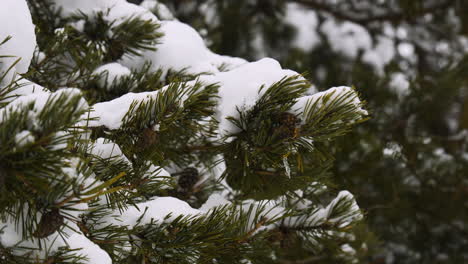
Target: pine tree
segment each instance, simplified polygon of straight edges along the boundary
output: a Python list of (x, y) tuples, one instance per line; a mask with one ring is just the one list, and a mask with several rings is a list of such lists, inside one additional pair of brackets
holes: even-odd
[(33, 0), (6, 0), (1, 3), (0, 16), (0, 63), (0, 262), (5, 263), (289, 263), (309, 261), (324, 263), (357, 263), (367, 252), (366, 242), (370, 239), (361, 224), (363, 215), (351, 193), (329, 188), (328, 178), (334, 155), (330, 142), (349, 133), (353, 127), (369, 117), (354, 88), (342, 86), (319, 92), (299, 73), (283, 69), (274, 59), (264, 59), (254, 62), (216, 54), (207, 49), (202, 39), (193, 28), (174, 19), (164, 4), (146, 0), (139, 6), (120, 0)]
[(467, 124), (466, 61), (467, 43), (467, 2), (455, 0), (368, 1), (364, 0), (336, 1), (317, 0), (249, 1), (223, 1), (199, 0), (195, 1), (164, 1), (178, 19), (192, 25), (202, 33), (211, 49), (218, 53), (254, 59), (260, 56), (271, 56), (287, 67), (300, 72), (308, 71), (307, 78), (320, 90), (342, 83), (351, 83), (358, 87), (374, 118), (333, 143), (333, 155), (336, 159), (332, 168), (332, 180), (337, 186), (349, 188), (366, 214), (369, 227), (379, 239), (380, 250), (367, 260), (368, 263), (467, 263), (467, 247), (468, 213), (466, 201), (468, 197), (466, 177), (468, 173), (466, 135)]

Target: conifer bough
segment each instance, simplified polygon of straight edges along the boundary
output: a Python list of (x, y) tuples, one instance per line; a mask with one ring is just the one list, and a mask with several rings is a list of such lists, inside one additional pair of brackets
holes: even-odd
[[(352, 195), (344, 190), (333, 196), (323, 181), (333, 157), (326, 153), (329, 140), (347, 133), (353, 126), (366, 119), (367, 113), (353, 88), (337, 87), (319, 93), (304, 77), (293, 71), (283, 69), (274, 59), (264, 59), (254, 62), (215, 54), (208, 49), (196, 31), (189, 26), (175, 20), (164, 20), (169, 14), (157, 16), (165, 7), (155, 1), (145, 1), (139, 6), (120, 0), (90, 1), (52, 0), (17, 0), (5, 0), (0, 5), (0, 38), (5, 39), (0, 48), (0, 263), (284, 263), (307, 255), (347, 262), (356, 261), (363, 244), (356, 239), (355, 228), (363, 216)], [(292, 244), (300, 254), (290, 256)], [(305, 169), (304, 163), (313, 164), (313, 170)]]

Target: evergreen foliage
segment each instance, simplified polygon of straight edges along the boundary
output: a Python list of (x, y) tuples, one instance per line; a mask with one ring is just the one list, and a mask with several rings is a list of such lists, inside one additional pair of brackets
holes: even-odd
[[(179, 19), (196, 27), (208, 40), (209, 47), (218, 53), (254, 59), (260, 56), (271, 56), (296, 71), (308, 71), (308, 79), (320, 89), (347, 82), (357, 86), (374, 117), (347, 136), (339, 139), (331, 146), (335, 159), (332, 170), (332, 179), (339, 187), (350, 186), (360, 206), (365, 209), (369, 227), (379, 239), (378, 250), (363, 263), (467, 263), (467, 179), (468, 173), (466, 139), (467, 119), (466, 74), (467, 2), (455, 0), (375, 1), (355, 0), (347, 1), (299, 0), (271, 1), (222, 1), (200, 0), (196, 1), (163, 1)], [(311, 41), (301, 42), (305, 37)], [(371, 58), (382, 58), (380, 62)], [(306, 172), (309, 166), (305, 163)]]
[[(158, 51), (170, 34), (167, 22), (159, 20), (149, 11), (119, 0), (110, 8), (83, 10), (66, 15), (72, 2), (57, 0), (27, 1), (36, 28), (37, 48), (28, 72), (20, 75), (14, 65), (0, 64), (0, 226), (0, 262), (5, 263), (285, 263), (308, 260), (324, 263), (354, 263), (366, 256), (366, 244), (372, 237), (361, 222), (363, 216), (351, 192), (329, 189), (327, 180), (334, 154), (330, 142), (349, 133), (354, 126), (366, 120), (368, 115), (355, 90), (348, 87), (338, 87), (317, 94), (311, 83), (295, 72), (282, 70), (273, 59), (250, 63), (209, 53), (203, 46), (202, 50), (222, 63), (212, 62), (214, 71), (208, 72), (165, 65), (155, 67), (156, 61), (146, 61), (138, 67), (124, 68), (125, 60), (145, 59)], [(243, 81), (245, 76), (234, 73), (246, 65), (250, 67), (269, 67), (278, 74), (245, 85), (255, 85), (253, 91), (237, 87), (241, 99), (233, 110), (219, 107), (228, 100), (226, 81), (209, 81), (228, 73)], [(271, 73), (258, 68), (253, 76)], [(172, 29), (188, 30), (181, 22)], [(197, 43), (185, 43), (187, 49)], [(15, 54), (2, 54), (2, 59)]]

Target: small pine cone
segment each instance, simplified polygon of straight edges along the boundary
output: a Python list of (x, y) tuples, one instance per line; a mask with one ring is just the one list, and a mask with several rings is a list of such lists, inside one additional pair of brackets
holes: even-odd
[(44, 238), (49, 236), (58, 230), (64, 223), (64, 218), (60, 213), (59, 208), (55, 208), (50, 211), (42, 215), (40, 221), (36, 230), (32, 235), (38, 238)]
[(152, 146), (157, 143), (158, 139), (158, 135), (155, 131), (150, 128), (145, 128), (141, 134), (138, 145), (143, 149), (147, 149), (148, 147)]
[(291, 138), (295, 138), (297, 137), (299, 132), (299, 128), (296, 126), (300, 123), (300, 119), (295, 115), (287, 112), (284, 112), (280, 114), (279, 119), (279, 126), (276, 130), (276, 131), (282, 139)]
[(291, 113), (285, 112), (284, 112), (280, 114), (279, 121), (281, 125), (284, 125), (288, 127), (295, 127), (300, 121), (300, 119), (295, 115)]
[(196, 183), (198, 182), (199, 178), (199, 174), (197, 169), (192, 167), (191, 167), (184, 169), (182, 172), (178, 173), (179, 177), (178, 183), (181, 188), (185, 190), (191, 190)]

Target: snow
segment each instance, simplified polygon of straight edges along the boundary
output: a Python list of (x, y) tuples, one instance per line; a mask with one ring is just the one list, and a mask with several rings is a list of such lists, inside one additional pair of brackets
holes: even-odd
[[(211, 84), (215, 83), (219, 85), (219, 103), (217, 109), (216, 117), (220, 124), (220, 136), (232, 134), (239, 131), (226, 117), (238, 117), (237, 109), (248, 109), (255, 105), (256, 101), (266, 89), (259, 91), (262, 86), (268, 87), (286, 77), (299, 75), (298, 73), (291, 70), (282, 69), (279, 63), (273, 59), (267, 58), (254, 62), (242, 64), (226, 72), (217, 72), (216, 70), (211, 74), (199, 76), (199, 79), (202, 83)], [(94, 110), (91, 114), (91, 117), (96, 117), (100, 119), (89, 122), (91, 126), (98, 126), (103, 125), (111, 129), (118, 129), (122, 124), (123, 118), (134, 100), (141, 101), (156, 97), (159, 92), (147, 92), (143, 93), (129, 93), (121, 97), (108, 102), (99, 103), (93, 106)], [(348, 87), (335, 87), (323, 92), (300, 99), (295, 107), (303, 110), (307, 99), (316, 99), (326, 94), (331, 94), (331, 99), (335, 98), (342, 94), (351, 92), (355, 95), (342, 103), (352, 103), (356, 106), (356, 110), (365, 116), (367, 112), (361, 108), (359, 99), (353, 90)]]
[(287, 156), (283, 156), (283, 165), (285, 169), (286, 174), (290, 180), (291, 177), (291, 170), (288, 160)]
[[(29, 114), (29, 129), (34, 130), (41, 130), (37, 117), (46, 106), (52, 100), (59, 98), (60, 96), (64, 96), (68, 98), (81, 95), (81, 90), (74, 88), (62, 88), (53, 93), (45, 91), (36, 91), (32, 93), (21, 96), (14, 100), (6, 107), (0, 109), (0, 125), (3, 121), (3, 117), (9, 114), (5, 114), (23, 108), (31, 104), (34, 105), (30, 108), (28, 108)], [(75, 110), (77, 112), (86, 110), (88, 108), (88, 104), (82, 97), (80, 101), (79, 101)], [(33, 84), (29, 84), (33, 86)]]
[(106, 17), (107, 21), (115, 21), (114, 26), (118, 26), (122, 22), (127, 19), (135, 17), (146, 21), (159, 22), (158, 18), (151, 12), (147, 9), (143, 7), (123, 1), (119, 1), (115, 0), (116, 3), (110, 8), (109, 12)]
[(144, 0), (140, 5), (140, 6), (156, 13), (159, 19), (164, 20), (171, 20), (175, 19), (173, 15), (169, 9), (163, 4), (155, 0)]
[(339, 23), (331, 19), (327, 19), (322, 25), (320, 29), (326, 36), (331, 48), (334, 52), (342, 54), (349, 58), (355, 59), (362, 50), (363, 54), (362, 60), (367, 63), (373, 66), (378, 74), (383, 74), (384, 68), (396, 55), (395, 43), (392, 37), (393, 34), (392, 29), (387, 26), (384, 31), (386, 31), (388, 35), (386, 36), (382, 35), (377, 37), (375, 42), (373, 41), (369, 32), (363, 27), (357, 24), (350, 22)]
[[(293, 107), (292, 110), (298, 114), (302, 114), (306, 107), (308, 103), (312, 104), (317, 103), (317, 107), (320, 107), (324, 104), (328, 104), (340, 96), (347, 96), (346, 100), (341, 100), (340, 104), (351, 104), (355, 106), (355, 111), (363, 116), (368, 115), (368, 112), (361, 107), (361, 102), (356, 92), (352, 88), (345, 86), (338, 87), (333, 87), (325, 91), (316, 93), (310, 96), (306, 96), (299, 98), (297, 102)], [(304, 123), (306, 120), (305, 118), (301, 118)], [(323, 99), (328, 98), (328, 101)]]
[(25, 0), (2, 0), (2, 8), (0, 8), (0, 43), (9, 36), (13, 37), (9, 41), (0, 46), (0, 56), (14, 56), (11, 58), (2, 58), (2, 62), (0, 62), (0, 73), (10, 66), (13, 62), (19, 58), (22, 58), (15, 67), (17, 73), (24, 73), (28, 70), (36, 45), (35, 26), (33, 25), (31, 16), (27, 4)]
[(31, 132), (27, 130), (24, 130), (15, 135), (15, 140), (16, 144), (18, 147), (22, 147), (31, 143), (35, 141), (35, 139)]
[[(154, 92), (128, 93), (122, 96), (111, 101), (99, 103), (93, 105), (93, 110), (88, 117), (97, 119), (95, 120), (89, 120), (89, 127), (94, 127), (105, 126), (110, 129), (117, 129), (121, 127), (123, 122), (123, 119), (129, 110), (131, 105), (135, 101), (142, 102), (148, 100), (156, 98), (160, 91)], [(88, 116), (88, 113), (86, 113), (84, 117)]]
[(112, 84), (118, 84), (120, 79), (124, 78), (125, 77), (131, 76), (131, 71), (126, 67), (125, 67), (118, 63), (110, 63), (101, 66), (94, 70), (93, 75), (97, 75), (100, 76), (98, 83), (98, 85), (102, 88), (110, 90), (114, 85)]
[[(56, 232), (40, 242), (37, 240), (23, 240), (22, 235), (23, 231), (21, 226), (15, 228), (16, 224), (12, 221), (8, 221), (4, 222), (0, 221), (0, 228), (2, 232), (0, 235), (0, 244), (5, 247), (12, 247), (16, 250), (12, 253), (20, 255), (30, 251), (26, 248), (37, 248), (41, 245), (43, 249), (34, 251), (32, 257), (36, 256), (42, 258), (46, 256), (47, 252), (52, 253), (58, 251), (62, 247), (68, 246), (72, 249), (78, 249), (76, 253), (85, 257), (88, 259), (88, 263), (110, 264), (112, 263), (111, 259), (107, 253), (79, 232), (72, 231), (70, 228), (66, 228), (65, 232), (68, 236), (65, 241), (61, 235)], [(75, 224), (72, 223), (67, 220), (67, 225), (75, 225), (74, 229), (78, 230)], [(37, 215), (38, 219), (40, 219), (40, 214)]]
[(316, 45), (320, 43), (320, 38), (316, 31), (318, 24), (318, 18), (315, 12), (311, 10), (307, 10), (297, 4), (293, 3), (288, 3), (286, 6), (286, 12), (285, 21), (295, 27), (297, 31), (295, 37), (293, 41), (293, 45), (305, 51), (311, 51)]
[(336, 198), (328, 205), (326, 209), (328, 217), (340, 201), (350, 201), (350, 210), (343, 215), (338, 216), (333, 218), (329, 218), (328, 221), (332, 223), (336, 223), (340, 224), (340, 227), (344, 227), (348, 225), (353, 222), (361, 220), (364, 217), (360, 211), (359, 207), (356, 202), (353, 195), (347, 191), (340, 191)]
[[(224, 132), (227, 134), (237, 131), (225, 117), (237, 115), (236, 107), (242, 107), (247, 108), (253, 106), (259, 96), (259, 89), (262, 85), (269, 86), (287, 76), (295, 76), (299, 74), (297, 72), (282, 69), (279, 63), (272, 59), (264, 59), (259, 61), (245, 64), (226, 72), (218, 72), (211, 75), (206, 75), (200, 76), (199, 80), (207, 84), (217, 83), (221, 86), (219, 92), (220, 100), (216, 117), (220, 123), (220, 131)], [(94, 105), (90, 117), (99, 119), (90, 121), (90, 126), (98, 126), (103, 125), (110, 129), (117, 129), (121, 127), (124, 116), (126, 115), (133, 101), (142, 101), (157, 97), (159, 92), (164, 90), (154, 92), (130, 93), (108, 102), (99, 103)], [(185, 98), (180, 98), (182, 103)]]
[[(142, 52), (141, 56), (124, 56), (120, 61), (100, 66), (92, 74), (101, 76), (99, 86), (104, 89), (109, 89), (113, 83), (118, 83), (121, 78), (131, 76), (131, 69), (141, 69), (146, 62), (150, 62), (154, 70), (186, 70), (187, 73), (199, 75), (198, 80), (205, 84), (216, 84), (220, 85), (218, 104), (215, 117), (220, 123), (220, 136), (233, 134), (239, 131), (225, 118), (238, 116), (237, 108), (244, 110), (251, 108), (264, 93), (268, 87), (286, 77), (298, 76), (297, 72), (283, 69), (277, 61), (269, 58), (249, 63), (242, 59), (219, 55), (210, 51), (199, 34), (191, 27), (178, 21), (167, 21), (173, 18), (165, 6), (156, 1), (146, 0), (139, 6), (128, 3), (124, 0), (53, 0), (62, 9), (62, 16), (69, 16), (79, 11), (91, 16), (100, 11), (104, 11), (107, 21), (116, 21), (115, 26), (125, 19), (132, 17), (138, 17), (160, 23), (163, 36), (160, 44), (154, 46), (158, 50)], [(104, 219), (104, 224), (132, 227), (158, 221), (169, 221), (180, 215), (195, 216), (205, 214), (215, 207), (232, 204), (227, 198), (231, 191), (226, 185), (223, 191), (212, 194), (205, 203), (198, 209), (193, 208), (186, 202), (173, 197), (154, 197), (147, 201), (139, 203), (122, 211), (117, 209)], [(374, 44), (366, 31), (359, 26), (351, 23), (339, 24), (327, 21), (321, 28), (326, 34), (336, 50), (354, 58), (362, 50), (371, 50), (363, 55), (366, 60), (380, 70), (393, 56), (389, 50), (393, 43), (383, 37)], [(16, 44), (0, 48), (0, 53), (6, 51), (24, 59), (16, 69), (18, 73), (26, 72), (36, 45), (33, 26), (24, 0), (4, 0), (11, 8), (0, 10), (0, 21), (21, 21), (21, 23), (2, 23), (8, 25), (0, 28), (0, 37), (4, 34), (12, 34)], [(42, 87), (24, 80), (16, 80), (22, 87), (13, 93), (17, 98), (13, 99), (8, 106), (0, 110), (0, 125), (6, 111), (12, 111), (28, 104), (35, 103), (30, 110), (30, 127), (15, 135), (16, 144), (21, 147), (34, 141), (34, 137), (30, 130), (40, 129), (36, 117), (46, 105), (49, 99), (64, 94), (68, 97), (81, 94), (78, 89), (64, 88), (52, 93)], [(119, 129), (132, 104), (157, 98), (168, 86), (158, 91), (126, 94), (111, 101), (94, 104), (92, 112), (84, 114), (82, 118), (96, 118), (88, 122), (90, 127), (104, 126), (110, 129)], [(72, 248), (82, 248), (77, 252), (87, 257), (90, 263), (113, 263), (107, 253), (79, 232), (75, 224), (66, 219), (69, 226), (63, 229), (68, 236), (64, 239), (56, 233), (45, 239), (45, 246), (53, 251), (67, 244)], [(362, 217), (354, 198), (349, 192), (343, 191), (326, 207), (319, 208), (316, 213), (310, 220), (319, 222), (328, 221), (341, 225), (345, 225)], [(314, 48), (318, 43), (318, 35), (314, 33), (319, 21), (315, 13), (302, 11), (295, 5), (288, 5), (287, 18), (290, 23), (298, 27), (298, 34), (294, 42), (296, 46), (308, 51)], [(323, 98), (326, 94), (332, 99), (347, 93), (357, 94), (352, 88), (343, 86), (300, 98), (292, 110), (302, 112), (308, 101), (326, 104)], [(102, 158), (121, 157), (128, 161), (117, 144), (103, 138), (97, 138), (87, 151)], [(270, 219), (285, 213), (285, 209), (278, 205), (277, 201), (259, 201), (247, 200), (240, 206), (245, 212), (251, 205), (255, 208), (265, 206), (266, 211), (264, 216)], [(0, 230), (5, 226), (0, 237), (0, 243), (5, 246), (13, 246), (22, 240), (22, 229), (15, 229), (15, 223), (0, 222)], [(94, 180), (92, 176), (86, 178), (77, 172), (75, 161), (70, 160), (70, 167), (64, 168), (63, 173), (73, 178), (81, 179), (84, 185), (91, 188), (103, 183)], [(335, 218), (330, 218), (337, 203), (344, 199), (351, 201), (351, 209), (349, 213)], [(367, 114), (356, 95), (343, 102), (354, 104), (358, 113)], [(88, 204), (82, 203), (74, 206), (76, 210), (71, 213), (74, 217), (88, 209)], [(157, 176), (169, 176), (168, 171), (151, 164), (148, 174), (156, 170), (161, 169)], [(221, 163), (212, 172), (214, 178), (221, 177), (225, 164)], [(36, 246), (36, 241), (22, 241), (21, 246)], [(155, 9), (164, 21), (160, 21), (147, 8)], [(83, 21), (79, 21), (71, 25), (83, 31)], [(83, 98), (78, 109), (83, 110), (89, 108)], [(57, 132), (54, 138), (68, 135), (64, 132)], [(305, 207), (313, 204), (304, 202), (301, 206)], [(179, 98), (179, 102), (183, 105), (185, 98)], [(288, 170), (287, 158), (283, 166)], [(312, 85), (309, 90), (314, 93), (315, 89)], [(158, 124), (154, 124), (153, 129), (158, 130)], [(254, 225), (252, 217), (249, 222)]]
[(64, 16), (69, 16), (75, 14), (79, 12), (83, 12), (85, 14), (89, 14), (96, 10), (103, 9), (107, 9), (112, 7), (119, 3), (127, 2), (124, 0), (98, 0), (100, 1), (92, 0), (82, 0), (78, 1), (74, 0), (53, 0), (57, 8), (61, 8), (62, 14)]
[(12, 247), (16, 244), (22, 240), (22, 234), (21, 230), (16, 231), (15, 227), (15, 223), (9, 219), (8, 220), (4, 222), (0, 220), (0, 230), (3, 230), (0, 234), (0, 244), (5, 247)]
[(245, 63), (245, 60), (226, 56), (221, 56), (213, 53), (206, 47), (200, 35), (191, 27), (178, 21), (162, 21), (160, 30), (164, 35), (160, 42), (162, 43), (156, 46), (157, 50), (153, 51), (149, 50), (142, 52), (141, 56), (124, 56), (119, 63), (131, 69), (141, 69), (146, 63), (150, 62), (154, 71), (161, 69), (165, 72), (169, 70), (181, 71), (185, 69), (188, 74), (214, 74), (220, 71), (218, 70), (223, 64), (231, 69)]
[(403, 97), (407, 95), (409, 91), (410, 84), (408, 79), (405, 75), (405, 74), (401, 72), (397, 72), (390, 75), (390, 81), (389, 86), (399, 97)]
[(112, 262), (111, 258), (106, 252), (83, 235), (76, 233), (72, 235), (67, 239), (67, 243), (71, 249), (80, 249), (76, 253), (80, 255), (84, 255), (88, 259), (88, 263), (111, 264)]
[[(293, 227), (299, 223), (303, 223), (304, 219), (309, 225), (313, 226), (320, 225), (326, 222), (336, 224), (340, 227), (345, 227), (363, 218), (362, 212), (357, 204), (353, 195), (347, 191), (340, 191), (336, 197), (325, 207), (318, 205), (312, 215), (305, 219), (302, 217), (293, 216), (291, 217), (287, 217), (284, 222), (285, 225)], [(336, 207), (338, 203), (345, 202), (343, 201), (349, 202), (350, 209), (343, 214), (337, 215), (339, 216), (332, 217), (336, 212)], [(310, 201), (309, 202), (309, 206), (315, 206)]]
[[(163, 21), (161, 24), (161, 30), (164, 35), (156, 51), (145, 51), (142, 55), (145, 59), (149, 59), (152, 65), (155, 70), (161, 68), (166, 70), (173, 69), (177, 71), (185, 69), (190, 73), (196, 74), (204, 72), (209, 73), (213, 73), (217, 72), (217, 68), (211, 64), (212, 54), (204, 44), (203, 40), (195, 30), (186, 24), (176, 21)], [(122, 64), (131, 68), (141, 68), (145, 61), (138, 59), (128, 57), (123, 59)]]
[[(141, 225), (148, 224), (155, 221), (162, 222), (166, 220), (169, 221), (181, 215), (187, 216), (188, 215), (197, 215), (201, 213), (201, 211), (193, 208), (186, 202), (173, 197), (159, 197), (149, 201), (137, 204), (136, 207), (130, 207), (121, 213), (117, 209), (112, 215), (117, 217), (108, 216), (104, 221), (106, 225), (110, 224), (133, 227), (138, 224)], [(165, 218), (170, 214), (170, 218)]]
[(114, 157), (121, 157), (123, 154), (119, 146), (118, 145), (103, 138), (98, 138), (91, 148), (90, 153), (94, 155), (98, 156), (104, 159), (106, 159)]
[(101, 11), (105, 14), (105, 18), (110, 22), (116, 20), (114, 27), (120, 24), (122, 21), (131, 17), (138, 17), (144, 20), (158, 21), (158, 19), (147, 9), (128, 2), (124, 0), (82, 0), (78, 1), (74, 0), (53, 0), (57, 8), (61, 8), (61, 16), (67, 17), (81, 13), (90, 16), (97, 12)]
[(395, 45), (393, 40), (389, 38), (381, 36), (377, 38), (377, 43), (372, 50), (371, 48), (365, 52), (362, 59), (365, 62), (372, 65), (376, 69), (377, 73), (382, 74), (384, 73), (384, 66), (388, 64), (395, 56), (396, 52), (395, 49)]
[(86, 22), (84, 19), (80, 19), (80, 20), (69, 23), (69, 25), (75, 29), (80, 32), (84, 32), (85, 28)]
[(398, 51), (401, 56), (406, 58), (411, 59), (414, 57), (415, 57), (415, 48), (413, 44), (405, 42), (401, 43), (400, 43), (397, 48)]
[(351, 58), (356, 58), (360, 50), (369, 50), (372, 46), (372, 40), (370, 35), (365, 28), (354, 23), (348, 22), (339, 23), (331, 19), (327, 19), (321, 26), (321, 31), (326, 34), (327, 38), (332, 50), (336, 52), (341, 53)]
[[(200, 81), (208, 83), (219, 83), (220, 87), (219, 93), (220, 99), (216, 115), (217, 119), (220, 123), (219, 127), (222, 134), (230, 134), (238, 131), (226, 117), (231, 116), (238, 117), (237, 107), (247, 109), (253, 106), (261, 94), (258, 89), (263, 85), (267, 87), (287, 76), (295, 76), (299, 74), (291, 70), (282, 69), (279, 63), (273, 59), (267, 58), (254, 62), (244, 64), (228, 72), (223, 72), (210, 76), (209, 75), (200, 77)], [(266, 88), (261, 91), (264, 92)]]
[(390, 157), (394, 157), (393, 158), (401, 156), (402, 150), (402, 146), (395, 142), (389, 142), (383, 150), (382, 152), (384, 156)]
[(28, 79), (24, 79), (20, 78), (22, 79), (16, 80), (16, 89), (15, 89), (9, 93), (6, 97), (10, 97), (8, 99), (3, 102), (9, 102), (13, 101), (19, 97), (27, 95), (34, 93), (44, 93), (48, 91), (47, 89), (37, 84), (27, 80)]
[(354, 255), (356, 254), (356, 250), (353, 248), (348, 244), (345, 244), (341, 246), (341, 250), (345, 253), (350, 255)]
[[(50, 93), (45, 91), (32, 93), (27, 95), (22, 96), (15, 100), (10, 104), (8, 106), (16, 105), (17, 106), (23, 105), (24, 106), (30, 103), (34, 103), (33, 112), (40, 112), (52, 98), (57, 98), (60, 96), (73, 97), (71, 96), (81, 95), (81, 90), (74, 88), (62, 88), (53, 93)], [(79, 105), (78, 109), (83, 109), (87, 107), (87, 103), (83, 99)]]
[(224, 195), (220, 193), (212, 193), (207, 200), (199, 209), (201, 211), (206, 212), (216, 207), (226, 205), (231, 203), (226, 199)]

